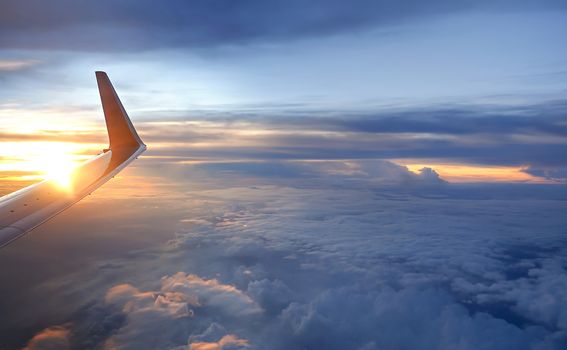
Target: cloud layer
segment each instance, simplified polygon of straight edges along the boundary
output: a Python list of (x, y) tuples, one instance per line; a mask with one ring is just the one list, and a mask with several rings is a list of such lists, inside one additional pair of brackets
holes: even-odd
[(267, 1), (249, 0), (236, 3), (229, 1), (170, 1), (166, 7), (149, 1), (135, 1), (80, 3), (66, 0), (47, 5), (41, 1), (28, 0), (23, 1), (3, 1), (3, 10), (0, 16), (0, 29), (3, 34), (0, 38), (0, 48), (12, 48), (102, 50), (122, 51), (169, 47), (208, 47), (220, 45), (238, 45), (255, 41), (280, 40), (329, 35), (369, 27), (382, 27), (400, 24), (409, 19), (416, 20), (467, 10), (511, 11), (524, 10), (566, 10), (564, 2), (555, 0), (518, 2), (509, 0), (470, 2), (439, 1), (426, 3), (410, 0), (399, 2), (358, 0), (347, 4), (333, 0), (319, 0), (306, 3), (302, 1)]
[[(532, 195), (511, 196), (506, 187), (460, 186), (430, 182), (397, 166), (380, 161), (354, 180), (342, 172), (321, 172), (316, 178), (303, 176), (265, 177), (263, 183), (254, 174), (255, 168), (223, 172), (215, 167), (186, 172), (184, 183), (171, 173), (161, 179), (173, 182), (186, 192), (171, 205), (177, 206), (178, 224), (174, 237), (164, 246), (103, 263), (114, 267), (93, 270), (95, 287), (110, 270), (116, 279), (112, 286), (100, 287), (104, 296), (88, 307), (83, 317), (70, 318), (73, 345), (86, 344), (87, 339), (99, 339), (97, 345), (103, 348), (226, 349), (294, 349), (315, 348), (338, 349), (561, 349), (567, 344), (566, 301), (563, 293), (567, 285), (564, 236), (566, 197), (554, 198), (535, 188)], [(157, 196), (146, 200), (167, 210)], [(61, 285), (81, 294), (82, 286)], [(195, 181), (208, 188), (189, 189)], [(86, 323), (97, 332), (84, 333)], [(405, 176), (409, 178), (397, 183), (392, 180)]]
[[(499, 180), (526, 181), (531, 177), (539, 181), (556, 182), (565, 181), (567, 142), (565, 129), (567, 108), (564, 101), (551, 101), (541, 104), (525, 105), (518, 104), (497, 106), (477, 105), (447, 107), (435, 106), (419, 109), (406, 108), (384, 109), (374, 112), (329, 112), (297, 111), (234, 113), (218, 112), (199, 117), (183, 113), (178, 116), (156, 117), (137, 123), (143, 138), (150, 146), (147, 161), (158, 164), (171, 163), (210, 163), (202, 166), (221, 171), (227, 166), (232, 172), (239, 169), (238, 162), (243, 163), (241, 168), (258, 173), (287, 176), (302, 169), (306, 173), (313, 172), (316, 165), (300, 161), (341, 161), (359, 168), (365, 167), (365, 160), (389, 159), (401, 164), (444, 164), (477, 167), (508, 167), (513, 174), (502, 174)], [(104, 130), (96, 129), (77, 132), (74, 128), (66, 131), (38, 130), (32, 134), (5, 130), (0, 132), (0, 140), (17, 156), (18, 142), (70, 142), (81, 156), (96, 153), (104, 142)]]

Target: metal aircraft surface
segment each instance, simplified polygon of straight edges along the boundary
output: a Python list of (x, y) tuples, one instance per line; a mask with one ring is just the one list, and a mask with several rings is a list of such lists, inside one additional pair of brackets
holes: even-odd
[(110, 146), (98, 155), (86, 161), (75, 168), (69, 173), (67, 183), (63, 184), (57, 179), (48, 179), (17, 191), (0, 198), (0, 247), (4, 246), (18, 238), (71, 206), (101, 186), (114, 176), (146, 150), (146, 146), (142, 141), (135, 130), (106, 73), (102, 72), (95, 72), (100, 94), (109, 137)]

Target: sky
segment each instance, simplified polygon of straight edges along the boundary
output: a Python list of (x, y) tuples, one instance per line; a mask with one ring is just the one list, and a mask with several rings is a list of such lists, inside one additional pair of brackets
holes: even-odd
[(149, 151), (98, 192), (0, 252), (0, 349), (340, 349), (561, 349), (567, 345), (566, 254), (567, 156), (567, 2), (560, 0), (433, 1), (331, 0), (152, 1), (0, 0), (0, 196), (41, 180), (57, 167), (81, 162), (108, 146), (94, 70), (106, 70)]
[[(41, 166), (18, 141), (68, 141), (73, 145), (48, 144), (72, 159), (93, 151), (104, 138), (93, 70), (107, 70), (132, 115), (137, 119), (141, 133), (152, 142), (151, 154), (182, 152), (185, 147), (193, 157), (209, 157), (225, 151), (225, 141), (231, 143), (231, 158), (255, 159), (388, 159), (413, 169), (426, 165), (455, 181), (565, 182), (565, 130), (567, 51), (562, 44), (567, 25), (564, 1), (436, 1), (423, 4), (418, 1), (387, 2), (379, 1), (314, 1), (307, 5), (300, 1), (273, 2), (253, 1), (172, 1), (160, 7), (152, 2), (122, 1), (118, 4), (57, 1), (47, 6), (41, 1), (2, 1), (0, 33), (0, 78), (2, 82), (0, 110), (3, 156), (14, 165), (1, 164), (4, 170), (41, 172)], [(227, 136), (211, 139), (210, 133)], [(204, 135), (207, 145), (196, 141)], [(175, 127), (190, 122), (191, 127)]]

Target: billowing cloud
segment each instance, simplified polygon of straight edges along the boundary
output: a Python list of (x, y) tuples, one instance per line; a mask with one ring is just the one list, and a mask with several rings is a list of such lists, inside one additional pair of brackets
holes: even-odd
[(106, 296), (106, 302), (115, 305), (120, 306), (124, 313), (128, 314), (133, 313), (137, 314), (156, 310), (174, 318), (179, 317), (188, 317), (192, 315), (192, 311), (188, 308), (192, 305), (198, 306), (199, 304), (196, 298), (179, 293), (171, 292), (165, 292), (161, 294), (149, 292), (141, 292), (132, 286), (127, 284), (122, 284), (114, 287), (109, 290)]
[[(479, 313), (471, 316), (468, 311), (441, 290), (408, 288), (400, 290), (386, 289), (377, 293), (366, 293), (350, 287), (326, 292), (309, 304), (293, 304), (283, 312), (284, 321), (288, 322), (299, 344), (317, 344), (321, 347), (333, 349), (351, 348), (356, 349), (453, 349), (457, 348), (472, 349), (527, 349), (526, 344), (538, 336), (539, 330), (529, 328), (522, 330), (501, 320), (494, 318), (487, 314)], [(358, 334), (350, 338), (351, 334)]]
[(37, 334), (28, 342), (27, 346), (22, 349), (24, 350), (60, 350), (71, 349), (70, 338), (70, 331), (68, 328), (61, 326), (54, 326), (43, 330)]
[[(427, 349), (481, 348), (492, 349), (560, 349), (567, 339), (565, 334), (563, 296), (565, 272), (559, 260), (548, 260), (566, 248), (544, 248), (548, 239), (560, 233), (562, 204), (549, 200), (540, 209), (551, 221), (545, 224), (546, 239), (531, 235), (540, 226), (525, 215), (535, 209), (534, 203), (514, 201), (511, 207), (500, 199), (495, 202), (454, 198), (441, 201), (387, 191), (370, 194), (367, 189), (285, 188), (256, 186), (205, 191), (203, 195), (216, 206), (214, 211), (192, 220), (190, 228), (180, 232), (170, 248), (174, 252), (192, 251), (192, 260), (200, 261), (200, 271), (207, 273), (216, 271), (246, 290), (248, 296), (264, 308), (265, 324), (258, 329), (255, 317), (243, 315), (240, 321), (246, 325), (239, 331), (253, 349), (282, 349), (311, 347), (334, 349), (422, 348)], [(528, 247), (512, 247), (515, 240), (528, 240), (542, 249), (528, 254)], [(180, 274), (173, 279), (185, 286), (188, 275)], [(224, 333), (207, 340), (217, 346)], [(497, 239), (492, 234), (497, 230), (506, 230)], [(207, 266), (213, 259), (215, 267)]]
[[(103, 291), (106, 296), (102, 306), (87, 308), (85, 317), (72, 317), (73, 344), (85, 344), (85, 339), (97, 338), (95, 344), (111, 349), (169, 348), (174, 349), (299, 349), (303, 348), (350, 349), (455, 349), (562, 349), (567, 341), (565, 317), (565, 247), (562, 242), (566, 193), (558, 197), (558, 184), (550, 197), (535, 186), (533, 192), (512, 191), (506, 186), (420, 185), (421, 177), (438, 179), (427, 169), (412, 175), (403, 167), (381, 161), (375, 164), (330, 166), (326, 163), (309, 171), (313, 174), (332, 174), (323, 182), (321, 175), (291, 175), (286, 178), (263, 177), (265, 183), (238, 168), (227, 177), (218, 170), (192, 167), (184, 175), (189, 183), (199, 183), (201, 188), (189, 188), (175, 179), (177, 199), (169, 205), (158, 196), (139, 202), (161, 211), (173, 211), (179, 216), (175, 237), (164, 246), (103, 262), (112, 269), (95, 269), (90, 286), (97, 286), (114, 274), (117, 284)], [(386, 179), (409, 177), (414, 185), (378, 186), (380, 175)], [(62, 283), (62, 287), (81, 295), (81, 284)], [(171, 173), (162, 179), (176, 178)]]
[(512, 310), (535, 322), (542, 324), (551, 329), (567, 330), (567, 298), (563, 292), (567, 286), (567, 272), (559, 259), (540, 258), (535, 261), (523, 261), (515, 264), (511, 267), (523, 272), (517, 279), (489, 281), (472, 283), (461, 278), (455, 280), (453, 284), (454, 290), (473, 297), (480, 305), (487, 306), (503, 303), (511, 305)]
[(226, 330), (220, 324), (214, 323), (201, 334), (193, 335), (189, 338), (189, 345), (188, 350), (227, 350), (231, 349), (233, 350), (249, 348), (249, 342), (245, 339), (238, 338), (238, 336), (231, 334), (226, 334)]
[(180, 293), (183, 295), (191, 295), (196, 297), (202, 305), (206, 305), (212, 307), (217, 307), (225, 312), (232, 314), (232, 316), (237, 317), (241, 315), (257, 314), (262, 311), (257, 304), (247, 295), (232, 285), (222, 284), (216, 279), (211, 279), (207, 280), (191, 274), (187, 275), (181, 271), (172, 276), (163, 278), (161, 291)]
[[(203, 317), (202, 314), (217, 313), (230, 318), (239, 318), (257, 315), (263, 311), (248, 295), (231, 285), (223, 284), (215, 279), (203, 279), (195, 275), (187, 275), (181, 271), (171, 276), (163, 277), (161, 281), (162, 286), (159, 291), (140, 292), (137, 288), (127, 284), (117, 285), (108, 290), (105, 302), (119, 308), (126, 317), (125, 324), (117, 330), (115, 334), (105, 341), (105, 349), (156, 348), (173, 347), (187, 333), (194, 322), (190, 322), (190, 318), (197, 317)], [(210, 331), (202, 336), (194, 336), (190, 338), (189, 349), (233, 349), (237, 347), (247, 347), (247, 341), (225, 332), (216, 339), (210, 339), (210, 333), (218, 334), (218, 331)]]
[(407, 185), (420, 187), (445, 184), (445, 182), (433, 169), (425, 168), (412, 173), (407, 167), (383, 160), (350, 160), (336, 161), (332, 160), (326, 161), (318, 160), (314, 161), (245, 161), (235, 162), (211, 161), (197, 162), (190, 168), (194, 171), (203, 172), (215, 172), (224, 177), (231, 178), (238, 178), (244, 176), (267, 179), (271, 181), (287, 181), (291, 179), (308, 178), (323, 182), (334, 182), (346, 178), (353, 182), (359, 182), (365, 186), (372, 185), (378, 186), (393, 185)]
[(567, 180), (567, 167), (544, 167), (530, 166), (522, 170), (526, 173), (535, 176), (544, 178), (550, 180)]

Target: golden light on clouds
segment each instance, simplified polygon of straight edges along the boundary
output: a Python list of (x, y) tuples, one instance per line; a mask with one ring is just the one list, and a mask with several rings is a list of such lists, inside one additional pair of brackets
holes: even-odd
[[(89, 157), (86, 152), (90, 147), (87, 145), (69, 142), (50, 142), (46, 141), (32, 142), (19, 142), (15, 141), (5, 142), (0, 142), (0, 176), (4, 180), (20, 181), (39, 180), (47, 178), (52, 179), (64, 186), (70, 182), (70, 175), (74, 167), (82, 161)], [(2, 172), (10, 174), (16, 173), (20, 176), (11, 176), (5, 177), (1, 176)]]
[(106, 141), (106, 134), (103, 121), (94, 122), (89, 116), (89, 112), (71, 108), (49, 108), (38, 110), (22, 108), (20, 104), (0, 104), (0, 119), (2, 123), (0, 127), (0, 179), (5, 182), (37, 182), (44, 179), (52, 179), (63, 187), (69, 187), (71, 183), (71, 171), (78, 164), (91, 156), (96, 154), (103, 148)]
[[(350, 152), (358, 148), (365, 150), (389, 150), (404, 143), (408, 135), (383, 135), (325, 130), (320, 130), (316, 127), (300, 129), (291, 125), (275, 125), (270, 123), (214, 120), (165, 120), (161, 121), (142, 121), (138, 124), (143, 138), (151, 145), (149, 153), (144, 158), (166, 160), (180, 164), (270, 161), (262, 158), (264, 153), (282, 155), (280, 159), (292, 161), (317, 161), (317, 154), (311, 154), (311, 149), (344, 149)], [(0, 128), (0, 180), (15, 182), (35, 182), (47, 178), (54, 179), (63, 186), (69, 183), (70, 174), (74, 166), (99, 152), (106, 146), (107, 138), (104, 123), (99, 114), (96, 118), (91, 118), (94, 111), (83, 111), (75, 109), (60, 109), (30, 110), (4, 104), (0, 106), (0, 118), (3, 122)], [(522, 166), (495, 166), (449, 163), (434, 159), (388, 159), (417, 173), (424, 167), (431, 167), (445, 180), (451, 182), (522, 182), (541, 183), (550, 181), (527, 174)], [(357, 170), (346, 167), (340, 171), (352, 172)], [(422, 137), (434, 137), (425, 133)], [(304, 157), (295, 159), (296, 155)]]
[(461, 164), (435, 163), (409, 163), (403, 160), (399, 160), (395, 162), (406, 167), (413, 172), (418, 173), (420, 169), (427, 167), (432, 168), (444, 179), (450, 182), (458, 183), (475, 182), (520, 182), (543, 183), (548, 182), (547, 180), (525, 173), (523, 167), (511, 166), (489, 166)]

